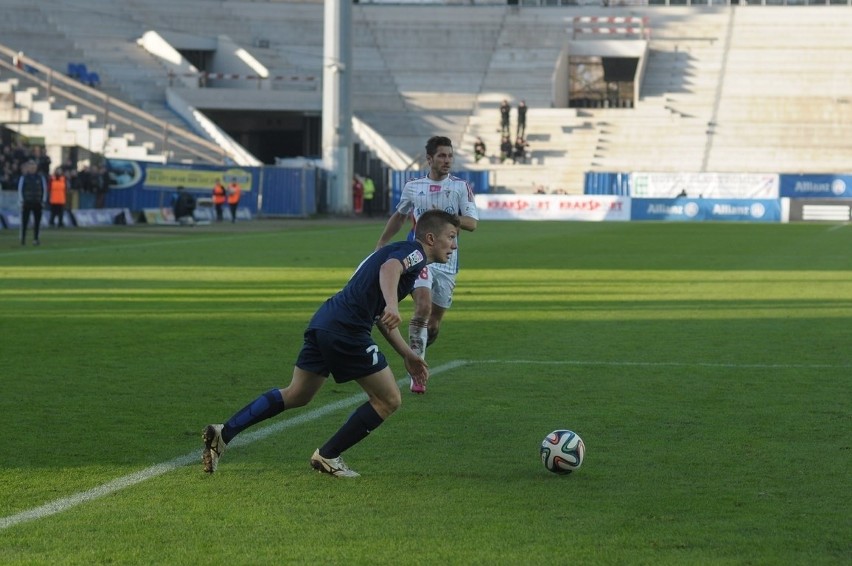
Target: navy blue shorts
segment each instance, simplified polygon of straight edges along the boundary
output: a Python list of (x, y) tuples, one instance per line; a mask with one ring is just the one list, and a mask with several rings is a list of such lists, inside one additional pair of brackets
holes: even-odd
[(307, 329), (304, 335), (304, 343), (295, 365), (303, 370), (324, 376), (331, 374), (337, 383), (342, 383), (355, 380), (378, 372), (388, 366), (387, 360), (369, 334), (346, 336), (316, 329)]

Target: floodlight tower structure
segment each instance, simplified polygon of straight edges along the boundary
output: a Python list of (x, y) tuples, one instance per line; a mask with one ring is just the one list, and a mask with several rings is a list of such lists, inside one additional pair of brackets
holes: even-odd
[(324, 9), (323, 101), (322, 126), (323, 166), (329, 171), (328, 188), (328, 212), (339, 215), (351, 215), (353, 211), (352, 186), (353, 170), (351, 89), (352, 63), (352, 0), (325, 0)]

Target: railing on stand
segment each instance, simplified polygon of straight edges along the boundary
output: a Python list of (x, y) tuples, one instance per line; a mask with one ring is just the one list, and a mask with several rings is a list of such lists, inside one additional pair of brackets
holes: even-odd
[[(147, 140), (153, 144), (153, 152), (171, 156), (180, 151), (200, 163), (221, 164), (232, 158), (222, 147), (187, 130), (171, 124), (120, 100), (109, 96), (92, 87), (86, 85), (5, 46), (0, 45), (0, 69), (30, 85), (43, 89), (45, 97), (59, 99), (77, 106), (79, 111), (86, 109), (95, 116), (96, 122), (91, 125), (114, 131), (120, 127), (128, 133), (144, 134), (145, 140), (136, 139), (137, 144)], [(97, 153), (96, 148), (88, 148)]]

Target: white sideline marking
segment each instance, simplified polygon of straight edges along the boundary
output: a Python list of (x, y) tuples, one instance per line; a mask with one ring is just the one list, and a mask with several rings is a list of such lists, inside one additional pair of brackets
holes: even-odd
[[(196, 450), (192, 452), (168, 461), (116, 479), (86, 491), (80, 492), (10, 516), (0, 518), (0, 531), (22, 523), (43, 518), (63, 512), (76, 506), (116, 492), (190, 464), (200, 464), (200, 452)], [(363, 392), (350, 397), (318, 408), (239, 436), (229, 444), (229, 448), (247, 445), (287, 429), (316, 419), (338, 410), (363, 402), (368, 397)], [(430, 375), (434, 375), (460, 367), (468, 363), (467, 361), (453, 361), (430, 370)], [(408, 377), (398, 380), (398, 386), (408, 388)]]
[(720, 368), (767, 369), (841, 369), (852, 368), (852, 364), (820, 364), (816, 363), (800, 364), (743, 363), (688, 362), (663, 362), (599, 361), (565, 360), (464, 360), (461, 364), (513, 364), (536, 365), (563, 365), (586, 366), (643, 367), (697, 367)]
[[(171, 460), (116, 479), (89, 490), (58, 499), (38, 507), (6, 517), (0, 518), (0, 531), (19, 524), (60, 513), (79, 505), (116, 492), (190, 464), (200, 464), (200, 452), (197, 450)], [(548, 361), (544, 360), (459, 360), (441, 365), (431, 370), (430, 375), (435, 375), (471, 364), (571, 365), (578, 366), (645, 367), (707, 367), (730, 368), (785, 369), (804, 368), (809, 369), (832, 368), (851, 368), (852, 364), (790, 364), (681, 362), (580, 361), (576, 360)], [(238, 436), (229, 446), (232, 448), (250, 444), (292, 427), (314, 420), (333, 412), (356, 404), (366, 399), (365, 393), (359, 393), (350, 397), (315, 409)], [(409, 379), (403, 378), (397, 382), (401, 388), (407, 388)]]

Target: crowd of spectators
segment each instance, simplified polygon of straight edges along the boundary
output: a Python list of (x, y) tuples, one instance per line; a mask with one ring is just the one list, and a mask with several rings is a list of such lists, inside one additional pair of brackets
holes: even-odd
[[(499, 163), (503, 164), (510, 158), (514, 164), (520, 163), (525, 164), (529, 162), (530, 154), (530, 147), (525, 137), (526, 133), (526, 124), (527, 106), (525, 100), (518, 102), (516, 113), (516, 121), (515, 142), (511, 141), (511, 106), (508, 99), (504, 99), (499, 107), (500, 117), (500, 127), (501, 141), (498, 155)], [(486, 145), (480, 136), (474, 144), (474, 157), (476, 164), (486, 155)]]
[[(37, 172), (41, 174), (47, 179), (59, 167), (66, 178), (69, 191), (69, 204), (74, 208), (103, 208), (110, 183), (110, 175), (105, 163), (101, 165), (85, 165), (79, 168), (73, 160), (67, 159), (60, 165), (51, 167), (51, 160), (42, 145), (31, 145), (19, 140), (4, 141), (0, 136), (0, 189), (6, 194), (17, 191), (23, 164), (31, 160), (36, 163)], [(13, 199), (4, 198), (2, 201), (8, 206)]]
[(20, 142), (5, 143), (0, 138), (0, 188), (4, 191), (16, 191), (18, 180), (22, 174), (22, 165), (31, 159), (37, 164), (37, 171), (47, 177), (50, 173), (51, 160), (45, 153), (42, 146), (30, 146)]

